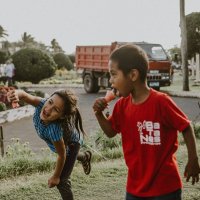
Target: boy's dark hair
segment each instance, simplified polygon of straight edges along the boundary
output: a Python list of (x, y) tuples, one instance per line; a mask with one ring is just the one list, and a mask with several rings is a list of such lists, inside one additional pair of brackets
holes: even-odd
[(128, 44), (129, 45), (124, 45), (113, 51), (113, 52), (110, 56), (110, 60), (114, 61), (118, 63), (118, 68), (122, 71), (124, 75), (126, 75), (133, 69), (137, 69), (139, 72), (140, 76), (140, 80), (143, 82), (145, 82), (147, 76), (148, 64), (148, 58), (145, 52), (140, 47), (136, 45)]

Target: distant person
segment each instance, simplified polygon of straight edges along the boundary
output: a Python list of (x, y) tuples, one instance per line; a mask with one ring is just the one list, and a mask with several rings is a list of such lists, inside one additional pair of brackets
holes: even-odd
[(15, 69), (15, 67), (13, 63), (12, 64), (12, 59), (8, 59), (10, 60), (7, 60), (5, 68), (5, 75), (7, 79), (8, 85), (8, 86), (12, 86), (14, 83)]
[(53, 152), (57, 153), (57, 160), (55, 169), (53, 175), (49, 178), (48, 183), (49, 188), (57, 186), (63, 200), (74, 200), (73, 194), (71, 188), (70, 176), (74, 166), (76, 159), (78, 159), (82, 163), (85, 174), (89, 175), (91, 168), (91, 152), (87, 151), (83, 153), (79, 153), (81, 139), (80, 138), (80, 133), (85, 134), (82, 125), (82, 119), (79, 111), (77, 105), (77, 98), (72, 91), (68, 90), (59, 90), (54, 92), (48, 99), (44, 99), (36, 96), (31, 95), (22, 90), (12, 90), (8, 95), (10, 102), (17, 102), (21, 100), (36, 107), (35, 112), (33, 118), (33, 122), (37, 133), (39, 137), (45, 141), (49, 147)]
[(148, 58), (144, 51), (140, 48), (134, 45), (126, 45), (117, 49), (111, 54), (109, 64), (110, 79), (111, 87), (118, 91), (116, 93), (121, 97), (116, 103), (112, 114), (108, 118), (103, 114), (103, 110), (108, 106), (105, 98), (97, 98), (93, 106), (96, 117), (102, 129), (107, 136), (111, 138), (117, 135), (117, 133), (121, 133), (124, 156), (128, 169), (128, 174), (126, 190), (126, 200), (181, 200), (182, 186), (181, 178), (178, 169), (175, 153), (178, 147), (178, 139), (177, 141), (178, 132), (182, 132), (188, 152), (188, 161), (186, 165), (184, 175), (187, 181), (192, 180), (192, 185), (199, 181), (200, 166), (198, 160), (194, 131), (188, 118), (177, 106), (170, 97), (163, 93), (154, 90), (148, 87), (147, 84)]
[(0, 81), (2, 81), (4, 85), (6, 84), (7, 78), (5, 74), (5, 64), (0, 64)]

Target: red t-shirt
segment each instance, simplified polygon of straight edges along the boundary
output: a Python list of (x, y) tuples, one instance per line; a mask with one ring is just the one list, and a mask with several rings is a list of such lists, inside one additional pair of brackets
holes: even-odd
[(121, 133), (124, 156), (128, 169), (127, 188), (127, 192), (140, 197), (147, 197), (163, 195), (174, 191), (181, 188), (182, 184), (177, 165), (176, 158), (174, 154), (178, 147), (177, 135), (178, 131), (182, 131), (189, 126), (190, 122), (185, 115), (166, 94), (151, 89), (148, 99), (143, 103), (136, 105), (132, 103), (131, 96), (124, 98), (120, 98), (115, 105), (112, 115), (109, 119), (115, 132)]

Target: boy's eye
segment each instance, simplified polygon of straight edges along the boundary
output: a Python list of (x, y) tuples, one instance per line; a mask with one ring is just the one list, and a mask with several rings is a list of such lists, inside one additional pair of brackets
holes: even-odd
[(114, 73), (110, 73), (111, 76), (115, 76), (117, 74)]

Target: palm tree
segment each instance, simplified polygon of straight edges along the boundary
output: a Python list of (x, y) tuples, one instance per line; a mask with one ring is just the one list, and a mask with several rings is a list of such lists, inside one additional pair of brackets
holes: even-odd
[(5, 29), (0, 25), (0, 38), (4, 38), (4, 37), (9, 35), (7, 34)]
[(34, 43), (35, 41), (34, 42), (34, 37), (33, 37), (29, 34), (26, 33), (28, 32), (24, 32), (22, 36), (22, 40), (23, 44), (24, 47), (28, 47), (29, 45)]
[(53, 53), (56, 53), (54, 54), (64, 52), (59, 44), (56, 40), (55, 37), (51, 42), (51, 47), (53, 51)]

